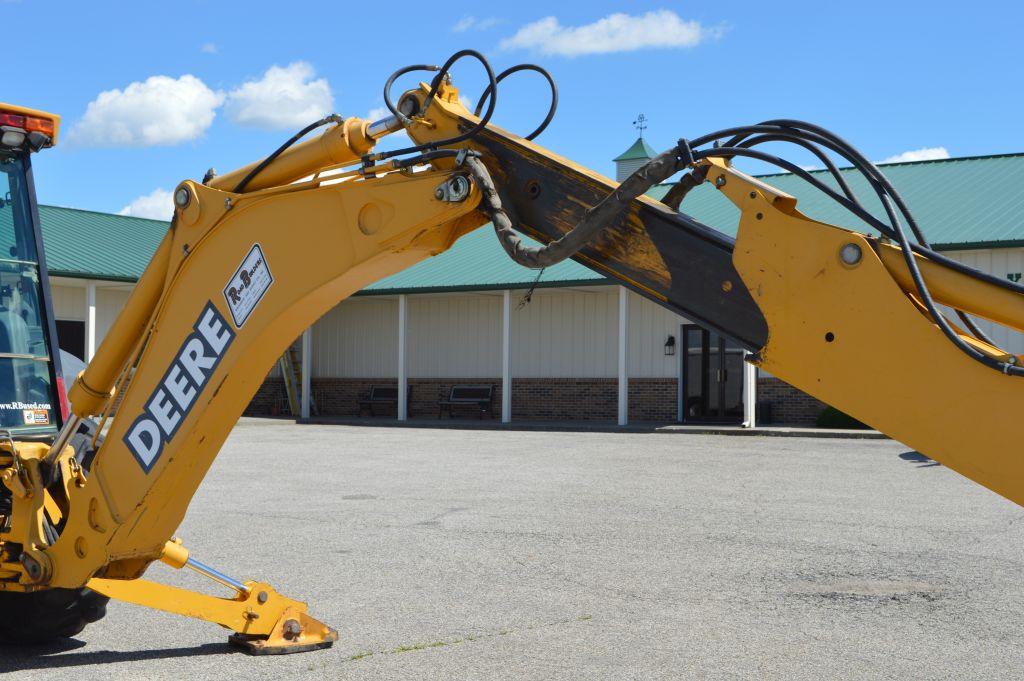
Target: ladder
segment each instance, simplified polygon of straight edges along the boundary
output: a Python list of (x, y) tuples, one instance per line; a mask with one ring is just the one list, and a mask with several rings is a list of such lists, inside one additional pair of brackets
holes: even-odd
[[(289, 408), (292, 415), (297, 417), (301, 416), (301, 398), (302, 370), (301, 353), (297, 343), (289, 346), (279, 360), (279, 366), (284, 380)], [(310, 414), (315, 416), (318, 412), (311, 393), (310, 398)]]

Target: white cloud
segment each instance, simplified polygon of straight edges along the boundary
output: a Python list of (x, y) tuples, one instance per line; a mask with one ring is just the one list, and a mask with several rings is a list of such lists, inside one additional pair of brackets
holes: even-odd
[(906, 151), (884, 159), (879, 163), (894, 163), (946, 159), (950, 158), (950, 154), (946, 147), (928, 147), (915, 150)]
[(140, 147), (173, 145), (198, 138), (208, 129), (214, 120), (216, 108), (223, 102), (224, 94), (212, 90), (199, 79), (191, 75), (184, 75), (177, 79), (166, 76), (153, 76), (142, 82), (133, 82), (122, 90), (114, 89), (102, 92), (88, 105), (84, 117), (71, 127), (68, 136), (68, 143), (94, 147), (131, 146)]
[(479, 18), (472, 16), (467, 16), (462, 18), (454, 24), (451, 30), (457, 33), (465, 32), (471, 30), (486, 30), (491, 28), (498, 24), (501, 20), (495, 17)]
[(696, 46), (705, 41), (719, 37), (723, 29), (706, 27), (696, 21), (684, 20), (671, 10), (657, 10), (638, 15), (615, 13), (590, 24), (578, 26), (564, 26), (553, 16), (525, 25), (514, 35), (501, 41), (501, 49), (526, 49), (549, 55), (558, 55), (572, 57), (589, 54), (601, 54), (657, 48), (687, 48)]
[(227, 115), (237, 124), (266, 129), (296, 129), (304, 127), (331, 112), (335, 104), (328, 81), (323, 78), (313, 80), (315, 72), (310, 63), (299, 61), (285, 67), (271, 66), (260, 79), (247, 81), (229, 93), (225, 107)]
[(173, 217), (174, 209), (172, 192), (159, 188), (149, 194), (138, 197), (118, 212), (119, 215), (165, 220), (169, 220)]
[(218, 46), (212, 42), (206, 42), (200, 48), (200, 52), (208, 54), (218, 54), (219, 50)]

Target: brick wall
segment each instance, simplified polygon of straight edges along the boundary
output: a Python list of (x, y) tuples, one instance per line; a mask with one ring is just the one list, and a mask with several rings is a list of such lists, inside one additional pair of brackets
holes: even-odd
[(602, 421), (615, 420), (617, 413), (617, 384), (615, 379), (592, 378), (588, 379), (555, 378), (550, 379), (514, 379), (512, 387), (512, 409), (513, 419), (534, 420), (598, 420)]
[(268, 377), (259, 388), (244, 412), (245, 416), (267, 416), (290, 415), (290, 410), (284, 380), (280, 378), (272, 378)]
[(758, 380), (757, 399), (758, 404), (770, 403), (772, 412), (771, 423), (802, 426), (814, 426), (817, 418), (821, 411), (825, 408), (826, 404), (786, 383), (780, 379), (768, 376), (759, 376)]
[[(617, 380), (613, 378), (517, 378), (513, 380), (512, 407), (513, 419), (535, 421), (561, 421), (578, 420), (611, 421), (617, 417)], [(760, 376), (758, 380), (758, 403), (771, 403), (772, 424), (813, 426), (825, 404), (775, 377)], [(675, 379), (634, 379), (629, 382), (629, 417), (631, 421), (674, 422), (677, 414), (677, 383)], [(354, 416), (359, 415), (359, 401), (375, 385), (396, 385), (395, 378), (340, 379), (336, 378), (320, 378), (312, 381), (312, 395), (321, 415)], [(410, 417), (438, 418), (438, 401), (447, 395), (454, 384), (490, 384), (495, 386), (494, 409), (495, 418), (500, 418), (501, 400), (501, 378), (485, 377), (472, 379), (410, 379)], [(289, 409), (283, 380), (270, 378), (265, 381), (247, 408), (246, 415), (289, 415)], [(378, 405), (375, 409), (377, 415), (395, 417), (395, 407)], [(454, 415), (476, 417), (471, 409), (457, 409)]]
[(628, 416), (630, 421), (647, 421), (676, 422), (678, 415), (678, 382), (676, 378), (663, 379), (630, 379), (628, 387), (629, 401), (629, 411)]
[[(617, 379), (518, 378), (513, 380), (512, 406), (513, 418), (521, 420), (615, 420), (617, 413)], [(359, 401), (367, 395), (373, 385), (396, 385), (394, 378), (343, 379), (335, 378), (322, 378), (312, 380), (311, 393), (321, 415), (354, 416), (359, 414)], [(631, 379), (629, 388), (630, 419), (640, 421), (673, 421), (676, 416), (676, 379)], [(409, 379), (410, 399), (410, 417), (437, 418), (439, 401), (448, 395), (453, 384), (489, 384), (495, 386), (493, 408), (495, 417), (500, 418), (502, 393), (500, 378), (485, 377), (472, 379)], [(287, 415), (289, 411), (283, 380), (270, 378), (265, 381), (247, 408), (246, 415)], [(395, 406), (374, 406), (376, 415), (395, 417)], [(455, 416), (475, 417), (473, 410), (455, 408)]]

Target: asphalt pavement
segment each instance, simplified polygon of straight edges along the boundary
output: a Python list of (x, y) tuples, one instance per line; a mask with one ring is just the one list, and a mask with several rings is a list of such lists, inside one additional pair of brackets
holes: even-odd
[[(218, 626), (112, 602), (107, 617), (64, 644), (33, 650), (0, 648), (0, 670), (20, 679), (468, 679), (855, 679), (1024, 678), (1024, 510), (893, 441), (750, 437), (650, 433), (473, 431), (296, 424), (249, 419), (237, 426), (195, 499), (180, 533), (196, 558), (238, 578), (267, 580), (285, 594), (310, 602), (311, 612), (339, 630), (340, 640), (331, 650), (259, 659), (232, 651)], [(155, 564), (147, 577), (221, 593), (197, 577)]]

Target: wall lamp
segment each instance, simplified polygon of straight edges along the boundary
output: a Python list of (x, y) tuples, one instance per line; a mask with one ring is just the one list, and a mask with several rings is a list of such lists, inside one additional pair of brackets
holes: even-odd
[(675, 355), (676, 344), (676, 340), (673, 335), (669, 335), (667, 340), (664, 345), (664, 355), (669, 356)]

